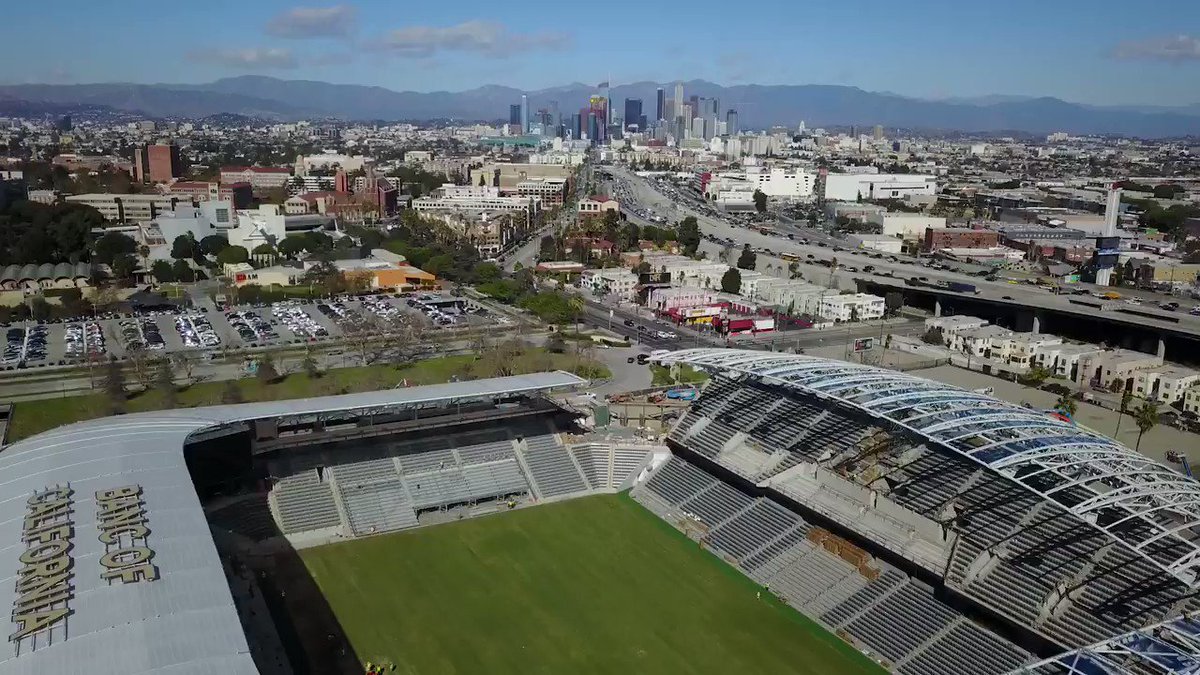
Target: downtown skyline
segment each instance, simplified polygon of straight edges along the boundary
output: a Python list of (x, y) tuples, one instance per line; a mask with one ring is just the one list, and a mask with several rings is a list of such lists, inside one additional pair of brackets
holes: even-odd
[[(769, 0), (747, 15), (714, 22), (729, 6), (703, 1), (685, 13), (669, 13), (620, 1), (605, 8), (616, 23), (598, 23), (584, 8), (567, 7), (549, 17), (518, 6), (504, 10), (472, 0), (452, 6), (404, 8), (402, 13), (380, 0), (306, 6), (288, 2), (236, 3), (218, 0), (199, 6), (164, 6), (136, 0), (113, 7), (66, 0), (61, 4), (76, 20), (64, 23), (32, 6), (15, 6), (0, 33), (13, 50), (36, 52), (53, 42), (55, 49), (30, 63), (19, 59), (0, 65), (0, 83), (201, 83), (244, 73), (377, 86), (404, 91), (461, 91), (492, 84), (532, 90), (611, 78), (614, 83), (703, 79), (722, 84), (836, 84), (924, 99), (954, 99), (997, 95), (1050, 96), (1084, 104), (1184, 106), (1200, 101), (1200, 7), (1172, 0), (1157, 12), (1140, 14), (1132, 26), (1118, 19), (1126, 7), (1111, 0), (1090, 3), (1086, 13), (1064, 6), (1014, 2), (998, 16), (986, 9), (929, 0), (913, 3), (902, 12), (884, 11), (878, 2), (849, 2), (800, 14), (785, 3)], [(117, 49), (104, 37), (122, 32), (137, 36), (137, 50)]]

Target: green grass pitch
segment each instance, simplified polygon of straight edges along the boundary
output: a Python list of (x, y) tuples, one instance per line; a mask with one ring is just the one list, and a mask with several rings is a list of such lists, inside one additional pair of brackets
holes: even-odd
[(815, 674), (882, 673), (878, 666), (801, 614), (768, 596), (756, 597), (759, 587), (624, 495), (595, 496), (428, 528), (304, 550), (300, 553), (342, 625), (360, 659), (394, 661), (397, 673), (811, 673)]

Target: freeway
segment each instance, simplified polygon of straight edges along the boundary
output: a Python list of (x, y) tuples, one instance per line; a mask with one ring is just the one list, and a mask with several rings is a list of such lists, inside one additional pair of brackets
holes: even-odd
[[(759, 251), (758, 271), (779, 276), (787, 275), (788, 263), (778, 256), (785, 253), (799, 257), (802, 278), (841, 289), (857, 288), (854, 277), (863, 275), (859, 268), (868, 264), (875, 268), (871, 274), (884, 284), (911, 278), (922, 279), (930, 285), (955, 281), (973, 284), (980, 290), (979, 298), (1023, 305), (1049, 311), (1078, 312), (1080, 307), (1069, 301), (1073, 296), (1057, 295), (1041, 287), (1002, 280), (992, 282), (978, 277), (949, 270), (936, 270), (916, 261), (877, 259), (865, 251), (838, 249), (845, 242), (830, 239), (827, 234), (808, 236), (813, 229), (795, 226), (814, 242), (807, 245), (778, 234), (768, 234), (731, 224), (685, 191), (676, 189), (669, 197), (660, 192), (647, 181), (620, 167), (609, 167), (638, 206), (673, 215), (673, 221), (689, 215), (696, 217), (705, 240), (700, 247), (712, 259), (729, 246), (739, 249), (744, 243)], [(1151, 326), (1200, 336), (1200, 316), (1187, 315), (1186, 310), (1191, 303), (1183, 303), (1181, 311), (1170, 312), (1146, 303), (1137, 308), (1140, 314), (1136, 316), (1123, 312), (1112, 316), (1127, 319), (1131, 325)], [(1167, 296), (1146, 291), (1119, 290), (1122, 295), (1143, 299), (1147, 303), (1165, 300)], [(837, 270), (811, 263), (835, 258), (839, 266)], [(1080, 289), (1090, 292), (1101, 292), (1113, 289), (1080, 283)], [(1114, 303), (1124, 304), (1125, 298)]]

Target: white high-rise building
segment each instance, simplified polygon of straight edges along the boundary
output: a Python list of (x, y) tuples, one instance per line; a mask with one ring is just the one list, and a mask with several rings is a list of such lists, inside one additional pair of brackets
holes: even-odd
[(523, 94), (521, 97), (520, 122), (522, 129), (522, 134), (525, 134), (529, 132), (529, 119), (528, 96)]
[(676, 118), (684, 116), (684, 103), (685, 105), (683, 86), (682, 82), (677, 82), (674, 89), (674, 99), (675, 109), (674, 114)]

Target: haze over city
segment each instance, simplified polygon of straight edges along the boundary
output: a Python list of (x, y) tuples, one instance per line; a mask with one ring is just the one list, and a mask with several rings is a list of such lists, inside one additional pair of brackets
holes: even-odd
[[(1200, 5), (1182, 0), (1165, 0), (1128, 22), (1132, 6), (1116, 1), (1050, 3), (1021, 0), (1003, 5), (920, 0), (902, 6), (863, 0), (808, 6), (773, 0), (746, 7), (706, 0), (680, 8), (628, 2), (607, 3), (601, 8), (570, 2), (546, 11), (535, 5), (500, 6), (480, 1), (397, 4), (383, 0), (301, 7), (276, 0), (248, 3), (229, 0), (164, 5), (146, 0), (112, 3), (65, 0), (48, 13), (32, 2), (12, 5), (0, 34), (15, 53), (33, 53), (49, 43), (55, 47), (31, 62), (11, 59), (0, 65), (0, 81), (11, 83), (197, 83), (243, 73), (381, 86), (397, 90), (464, 90), (491, 83), (529, 90), (605, 79), (616, 83), (705, 79), (722, 84), (836, 84), (923, 98), (967, 98), (996, 95), (1051, 96), (1088, 104), (1182, 106), (1200, 102)], [(136, 49), (118, 48), (112, 36), (137, 34)]]

